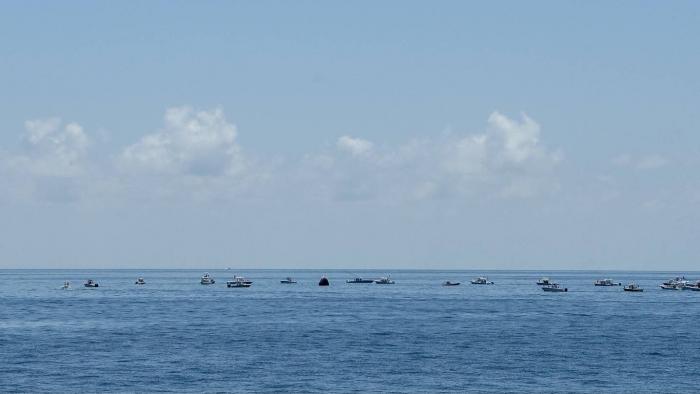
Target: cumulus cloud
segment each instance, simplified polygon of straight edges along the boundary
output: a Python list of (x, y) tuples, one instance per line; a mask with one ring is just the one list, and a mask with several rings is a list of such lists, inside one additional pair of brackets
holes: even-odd
[(362, 139), (358, 138), (354, 138), (349, 136), (343, 136), (338, 139), (337, 144), (338, 149), (349, 153), (355, 156), (359, 156), (366, 155), (372, 151), (373, 147), (373, 143), (367, 140)]
[(25, 132), (23, 138), (24, 147), (23, 152), (10, 158), (10, 165), (16, 169), (44, 176), (75, 176), (83, 171), (82, 162), (86, 154), (89, 144), (89, 140), (82, 127), (76, 123), (69, 123), (64, 126), (59, 118), (32, 120), (25, 122)]
[(137, 143), (127, 147), (120, 156), (121, 165), (128, 171), (141, 171), (165, 174), (183, 174), (199, 176), (229, 175), (239, 173), (244, 165), (244, 159), (239, 146), (236, 141), (237, 133), (235, 125), (229, 123), (221, 109), (207, 110), (197, 110), (186, 106), (167, 109), (164, 118), (164, 128), (156, 133), (145, 135)]
[[(551, 174), (563, 157), (559, 152), (548, 148), (541, 142), (541, 126), (524, 113), (517, 120), (494, 111), (488, 118), (483, 132), (466, 134), (452, 133), (411, 140), (396, 146), (377, 146), (369, 140), (345, 135), (339, 137), (333, 149), (307, 154), (301, 159), (254, 158), (244, 154), (238, 142), (236, 126), (226, 118), (221, 109), (199, 110), (186, 106), (166, 109), (161, 129), (145, 135), (117, 153), (113, 161), (89, 158), (90, 139), (78, 123), (63, 124), (59, 118), (26, 121), (21, 152), (9, 155), (0, 153), (0, 175), (12, 175), (16, 185), (22, 185), (33, 194), (47, 194), (52, 200), (72, 199), (88, 190), (94, 197), (102, 193), (118, 200), (129, 198), (162, 200), (187, 198), (206, 201), (236, 198), (245, 193), (256, 198), (283, 198), (287, 197), (344, 201), (363, 201), (380, 199), (392, 203), (404, 200), (421, 200), (435, 198), (460, 198), (474, 196), (528, 197), (552, 189), (555, 182)], [(659, 166), (661, 161), (649, 158), (636, 162), (640, 168)]]
[(87, 156), (91, 141), (80, 125), (76, 123), (63, 124), (60, 118), (49, 118), (25, 121), (20, 150), (12, 153), (0, 153), (0, 174), (5, 184), (4, 198), (13, 197), (23, 199), (34, 197), (51, 201), (73, 201), (80, 195), (81, 181), (89, 171)]
[[(460, 135), (452, 133), (434, 138), (410, 141), (394, 148), (375, 149), (371, 142), (346, 136), (339, 138), (337, 146), (340, 150), (351, 153), (349, 161), (339, 157), (330, 161), (326, 152), (318, 157), (325, 157), (324, 164), (332, 163), (332, 169), (325, 172), (330, 175), (327, 179), (317, 179), (315, 183), (332, 182), (330, 186), (323, 186), (325, 190), (331, 190), (343, 200), (348, 200), (347, 196), (352, 196), (356, 199), (369, 199), (385, 197), (389, 200), (406, 198), (421, 199), (454, 195), (473, 195), (487, 193), (505, 197), (525, 197), (535, 195), (551, 186), (550, 173), (564, 157), (560, 152), (548, 149), (540, 140), (540, 125), (524, 113), (518, 121), (494, 111), (488, 118), (486, 132)], [(355, 160), (361, 155), (364, 160)], [(316, 162), (307, 159), (307, 164)]]

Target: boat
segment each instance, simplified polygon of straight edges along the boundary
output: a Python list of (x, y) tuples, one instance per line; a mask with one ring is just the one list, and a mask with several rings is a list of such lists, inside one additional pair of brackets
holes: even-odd
[(629, 285), (624, 286), (623, 290), (629, 292), (643, 292), (644, 290), (634, 283), (627, 284)]
[(245, 277), (239, 276), (234, 275), (233, 280), (236, 280), (242, 283), (252, 285), (253, 282)]
[(495, 283), (493, 282), (488, 280), (488, 278), (484, 277), (478, 277), (471, 281), (471, 284), (482, 285), (492, 285)]
[(700, 291), (700, 281), (698, 281), (694, 284), (686, 284), (683, 288), (683, 290)]
[(537, 285), (544, 286), (553, 284), (553, 282), (549, 279), (551, 278), (546, 277), (542, 277), (537, 283)]
[(388, 277), (382, 277), (374, 281), (375, 284), (395, 284), (395, 281), (392, 280)]
[(324, 275), (325, 276), (322, 276), (320, 280), (318, 285), (321, 286), (329, 286), (329, 282), (328, 278)]
[(89, 279), (84, 283), (84, 287), (89, 288), (95, 288), (99, 287), (99, 284), (95, 281), (93, 279)]
[(660, 285), (660, 288), (664, 290), (680, 290), (684, 288), (684, 286), (680, 284), (668, 284), (664, 283)]
[(347, 280), (346, 283), (358, 284), (367, 283), (372, 283), (375, 281), (372, 279), (364, 279), (360, 277), (357, 277), (351, 280)]
[(252, 286), (252, 281), (250, 281), (242, 277), (240, 277), (234, 276), (233, 280), (231, 280), (226, 282), (228, 288), (247, 288)]
[(215, 281), (213, 277), (211, 277), (209, 273), (205, 273), (201, 278), (200, 283), (203, 285), (210, 285), (215, 284)]
[(456, 286), (460, 285), (460, 282), (456, 282), (446, 281), (444, 282), (443, 282), (442, 286)]
[(608, 278), (604, 279), (601, 279), (597, 280), (594, 282), (594, 286), (621, 286), (622, 284), (618, 282), (618, 283), (612, 281), (614, 280), (610, 279), (606, 279)]
[(560, 287), (558, 284), (554, 283), (546, 285), (542, 285), (542, 290), (546, 292), (568, 292), (568, 290), (569, 289)]
[(135, 282), (136, 285), (145, 285), (146, 283), (143, 277), (138, 277), (136, 281)]
[(291, 277), (284, 278), (286, 279), (280, 281), (280, 283), (285, 284), (296, 284), (297, 282)]
[(65, 281), (63, 285), (62, 285), (60, 289), (64, 290), (68, 290), (72, 287), (71, 286), (69, 281)]

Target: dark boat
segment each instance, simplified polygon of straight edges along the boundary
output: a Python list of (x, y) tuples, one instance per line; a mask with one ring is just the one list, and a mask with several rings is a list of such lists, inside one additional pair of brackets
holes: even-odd
[(623, 288), (624, 291), (631, 292), (643, 292), (643, 289), (638, 286), (638, 285), (634, 283), (631, 283), (629, 284)]
[(89, 279), (84, 285), (84, 287), (91, 288), (95, 288), (99, 287), (99, 284), (95, 281), (91, 279)]
[(319, 286), (329, 286), (329, 281), (327, 277), (325, 276), (324, 276), (320, 279), (319, 284)]
[(351, 280), (347, 280), (346, 283), (360, 284), (363, 283), (372, 283), (375, 281), (371, 279), (364, 279), (360, 277), (357, 277)]
[(446, 286), (456, 286), (460, 285), (460, 282), (456, 282), (446, 281), (441, 285)]

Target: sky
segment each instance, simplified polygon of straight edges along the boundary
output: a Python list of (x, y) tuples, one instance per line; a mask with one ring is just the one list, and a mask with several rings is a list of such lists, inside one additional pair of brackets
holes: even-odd
[(596, 269), (697, 270), (700, 254), (700, 3), (693, 1), (437, 1), (212, 1), (86, 2), (3, 1), (0, 10), (0, 268), (293, 268)]

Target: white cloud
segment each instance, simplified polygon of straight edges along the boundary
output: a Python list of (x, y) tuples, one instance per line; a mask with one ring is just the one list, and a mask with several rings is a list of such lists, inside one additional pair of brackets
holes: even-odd
[(3, 161), (4, 166), (15, 172), (40, 176), (70, 177), (80, 175), (84, 170), (84, 161), (90, 142), (82, 127), (76, 123), (69, 123), (64, 126), (59, 118), (32, 120), (25, 122), (25, 131), (22, 139), (23, 143), (23, 150), (16, 154), (6, 156)]
[(164, 118), (164, 128), (158, 132), (146, 135), (138, 142), (126, 148), (122, 153), (120, 158), (121, 164), (125, 169), (158, 173), (182, 174), (198, 176), (203, 175), (229, 175), (238, 173), (243, 169), (245, 162), (239, 146), (236, 141), (237, 134), (236, 127), (227, 121), (222, 110), (198, 111), (186, 106), (167, 109)]
[[(459, 136), (454, 133), (442, 134), (435, 138), (412, 140), (395, 148), (387, 147), (376, 149), (371, 142), (346, 136), (340, 137), (337, 148), (352, 154), (349, 160), (341, 156), (331, 160), (327, 152), (319, 156), (324, 161), (333, 163), (332, 168), (326, 167), (323, 172), (318, 165), (316, 170), (317, 176), (310, 187), (330, 191), (332, 196), (341, 196), (341, 200), (358, 199), (373, 199), (386, 197), (387, 201), (405, 198), (412, 199), (441, 198), (448, 196), (471, 196), (485, 193), (502, 197), (530, 197), (543, 191), (557, 189), (551, 176), (552, 171), (562, 159), (561, 152), (548, 150), (540, 141), (540, 125), (523, 113), (520, 121), (511, 119), (495, 111), (488, 119), (488, 127), (485, 132)], [(322, 161), (306, 159), (306, 165)], [(361, 155), (365, 160), (359, 161), (351, 159)]]
[(359, 156), (366, 155), (373, 149), (373, 143), (367, 140), (362, 139), (358, 138), (354, 138), (349, 136), (343, 136), (338, 139), (337, 143), (337, 147), (341, 150), (345, 151), (355, 156)]

